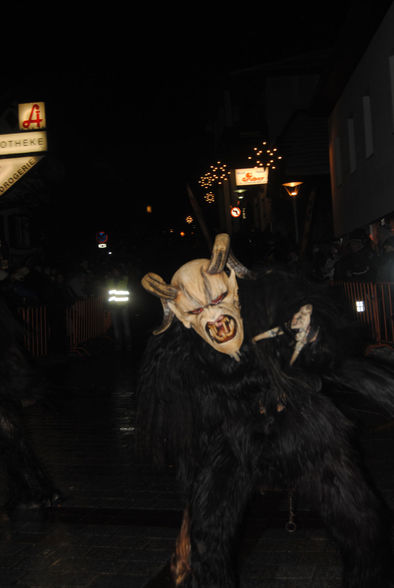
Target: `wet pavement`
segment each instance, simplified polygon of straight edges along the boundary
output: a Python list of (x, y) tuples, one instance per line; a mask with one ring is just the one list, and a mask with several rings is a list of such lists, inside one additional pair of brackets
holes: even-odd
[[(24, 414), (35, 449), (66, 498), (62, 506), (46, 514), (45, 519), (11, 520), (0, 509), (0, 587), (41, 588), (142, 588), (146, 586), (164, 586), (164, 580), (149, 581), (157, 575), (167, 576), (164, 567), (172, 553), (181, 518), (182, 503), (177, 491), (172, 468), (159, 476), (150, 466), (136, 462), (134, 454), (135, 395), (136, 369), (130, 355), (115, 352), (110, 343), (94, 353), (48, 362), (44, 367), (52, 384), (50, 393), (42, 400), (24, 407)], [(296, 531), (290, 533), (286, 528), (289, 516), (289, 501), (287, 491), (255, 496), (248, 510), (240, 551), (242, 587), (287, 588), (340, 588), (341, 564), (335, 546), (331, 543), (317, 516), (308, 510), (308, 505), (295, 505)], [(359, 408), (364, 426), (362, 438), (368, 464), (375, 480), (390, 506), (394, 508), (394, 427), (387, 417)], [(1, 505), (5, 500), (5, 480), (2, 474), (0, 485)]]

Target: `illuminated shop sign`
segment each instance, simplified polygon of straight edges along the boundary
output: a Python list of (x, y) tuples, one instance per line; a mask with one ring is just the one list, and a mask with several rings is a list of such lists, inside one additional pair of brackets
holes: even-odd
[[(32, 103), (18, 104), (19, 132), (0, 134), (0, 196), (10, 188), (41, 160), (47, 150), (47, 135), (45, 130), (46, 126), (45, 106), (44, 102), (36, 102)], [(17, 131), (17, 127), (14, 129), (9, 129)]]
[(27, 157), (23, 157), (4, 159), (0, 159), (0, 196), (9, 189), (24, 175), (41, 160), (44, 156), (31, 156)]
[(268, 182), (268, 168), (248, 168), (244, 169), (235, 169), (235, 178), (237, 186), (267, 184)]
[(45, 103), (43, 102), (34, 102), (32, 103), (23, 103), (18, 105), (19, 129), (22, 131), (31, 131), (46, 128)]
[(22, 133), (0, 134), (0, 156), (7, 155), (23, 154), (47, 151), (47, 136), (45, 131), (33, 131), (29, 133)]

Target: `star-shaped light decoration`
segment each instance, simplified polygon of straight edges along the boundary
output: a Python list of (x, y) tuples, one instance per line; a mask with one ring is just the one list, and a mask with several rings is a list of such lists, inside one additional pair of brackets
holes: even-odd
[(219, 161), (214, 164), (210, 166), (210, 170), (200, 177), (199, 182), (204, 191), (204, 198), (206, 202), (210, 204), (215, 202), (215, 195), (213, 189), (215, 186), (220, 185), (224, 182), (228, 181), (228, 177), (231, 172), (228, 168), (227, 164)]

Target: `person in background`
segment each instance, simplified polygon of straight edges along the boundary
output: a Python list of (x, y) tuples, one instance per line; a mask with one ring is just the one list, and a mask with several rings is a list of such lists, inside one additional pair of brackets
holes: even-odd
[(78, 266), (74, 268), (74, 271), (71, 271), (66, 281), (68, 289), (74, 296), (74, 300), (79, 300), (84, 298), (92, 294), (91, 287), (91, 274), (88, 262), (84, 260), (78, 264)]
[(382, 246), (382, 250), (381, 254), (378, 258), (376, 277), (376, 282), (394, 282), (394, 237), (392, 236), (387, 238), (384, 242)]
[(376, 255), (372, 247), (370, 239), (363, 229), (358, 229), (351, 233), (349, 241), (344, 250), (343, 254), (338, 260), (335, 265), (333, 280), (360, 281), (367, 282), (374, 281), (376, 277)]
[(113, 331), (117, 349), (125, 349), (130, 352), (132, 346), (131, 335), (130, 297), (128, 274), (123, 266), (120, 264), (111, 269), (108, 284), (108, 302), (111, 314)]

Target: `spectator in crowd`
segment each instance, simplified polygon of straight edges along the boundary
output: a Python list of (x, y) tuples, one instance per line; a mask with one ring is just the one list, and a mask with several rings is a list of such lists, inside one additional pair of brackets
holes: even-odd
[(70, 274), (67, 280), (67, 285), (73, 295), (75, 300), (83, 298), (92, 294), (91, 283), (92, 277), (88, 262), (84, 259)]
[(336, 263), (333, 278), (340, 281), (346, 280), (353, 281), (374, 281), (376, 277), (376, 255), (371, 245), (371, 241), (363, 229), (359, 229), (351, 233), (349, 243), (345, 248), (343, 254)]
[(19, 306), (34, 305), (39, 303), (39, 298), (36, 291), (31, 286), (28, 282), (28, 277), (30, 270), (26, 265), (22, 265), (19, 267), (12, 267), (5, 278), (1, 283), (1, 289), (9, 307), (9, 308), (14, 309)]
[(378, 282), (394, 282), (394, 236), (392, 236), (387, 238), (384, 242), (382, 246), (382, 251), (377, 263), (376, 280)]
[(53, 284), (49, 274), (49, 268), (46, 272), (44, 267), (37, 265), (33, 265), (30, 269), (29, 273), (24, 277), (24, 282), (27, 287), (34, 292), (37, 299), (35, 303), (41, 304), (45, 304), (51, 299), (53, 292)]
[(66, 311), (68, 307), (72, 305), (74, 301), (74, 297), (72, 293), (65, 282), (63, 274), (59, 271), (52, 270), (51, 274), (52, 286), (52, 294), (50, 298), (47, 302), (47, 306), (48, 318), (51, 329), (51, 335), (50, 340), (52, 352), (62, 353), (66, 350), (67, 336)]
[(335, 268), (341, 257), (340, 247), (337, 241), (333, 241), (330, 245), (324, 259), (321, 259), (320, 265), (318, 269), (319, 273), (319, 277), (323, 280), (334, 280)]
[(117, 348), (122, 349), (131, 350), (131, 323), (130, 302), (129, 277), (126, 268), (121, 264), (113, 267), (110, 273), (108, 283), (108, 302), (111, 314), (113, 330)]

